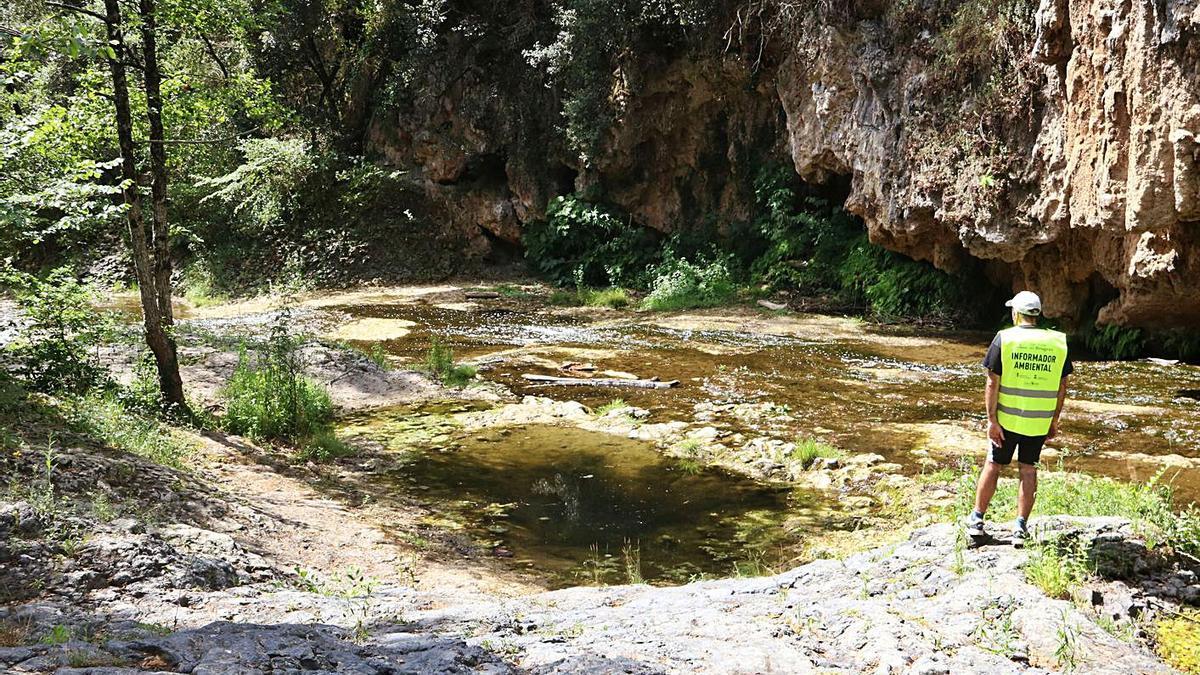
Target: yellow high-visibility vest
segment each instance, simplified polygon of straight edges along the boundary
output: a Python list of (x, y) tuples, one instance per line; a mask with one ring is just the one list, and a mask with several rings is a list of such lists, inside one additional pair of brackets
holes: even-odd
[(998, 421), (1003, 428), (1023, 435), (1038, 436), (1047, 434), (1054, 416), (1061, 379), (1068, 352), (1066, 334), (1053, 330), (1025, 327), (1014, 327), (1000, 332), (1002, 368), (997, 409)]

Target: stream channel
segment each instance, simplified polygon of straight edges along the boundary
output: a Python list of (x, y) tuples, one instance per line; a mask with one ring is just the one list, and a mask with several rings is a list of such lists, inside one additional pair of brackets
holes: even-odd
[[(649, 411), (649, 422), (677, 421), (728, 448), (773, 439), (821, 438), (851, 453), (876, 453), (908, 476), (973, 466), (982, 456), (982, 356), (991, 335), (878, 327), (852, 319), (803, 315), (782, 316), (745, 308), (678, 314), (591, 311), (586, 314), (503, 300), (486, 303), (383, 302), (365, 301), (321, 307), (340, 326), (364, 325), (380, 332), (349, 341), (366, 350), (378, 344), (401, 363), (420, 364), (434, 339), (453, 349), (457, 360), (479, 364), (481, 379), (502, 385), (516, 394), (579, 402), (593, 410), (616, 399)], [(363, 411), (342, 418), (339, 433), (371, 437), (389, 447), (397, 458), (386, 474), (398, 489), (422, 494), (452, 526), (466, 529), (493, 552), (553, 586), (638, 581), (678, 583), (701, 577), (761, 572), (788, 559), (805, 537), (824, 529), (855, 527), (852, 510), (838, 490), (800, 489), (785, 481), (765, 481), (667, 456), (654, 443), (571, 424), (511, 423), (482, 429), (462, 429), (454, 419), (493, 404), (455, 403)], [(1200, 498), (1200, 368), (1184, 365), (1082, 361), (1078, 363), (1060, 436), (1049, 444), (1043, 463), (1139, 482), (1155, 479), (1172, 484), (1181, 503)], [(671, 390), (548, 386), (524, 381), (524, 373), (555, 374), (567, 362), (681, 382)]]

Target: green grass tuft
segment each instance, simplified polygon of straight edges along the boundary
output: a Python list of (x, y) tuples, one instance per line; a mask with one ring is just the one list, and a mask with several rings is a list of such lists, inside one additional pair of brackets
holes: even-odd
[(845, 457), (845, 452), (834, 446), (814, 438), (807, 438), (797, 442), (796, 448), (791, 452), (791, 459), (795, 460), (805, 469), (812, 467), (818, 458), (827, 458), (832, 459)]
[(594, 412), (595, 416), (603, 416), (611, 412), (624, 409), (630, 407), (623, 399), (617, 398), (596, 408)]
[(1059, 599), (1068, 599), (1073, 589), (1081, 585), (1093, 573), (1088, 568), (1086, 552), (1080, 550), (1076, 547), (1052, 541), (1039, 544), (1034, 547), (1024, 569), (1027, 581), (1041, 589), (1048, 597)]
[(632, 305), (632, 299), (628, 291), (622, 288), (612, 287), (599, 289), (580, 287), (573, 290), (557, 289), (552, 292), (548, 299), (549, 304), (559, 306), (582, 306), (605, 307), (620, 309)]
[(304, 440), (296, 454), (296, 458), (302, 461), (312, 461), (316, 463), (325, 463), (340, 457), (346, 457), (354, 454), (356, 449), (338, 438), (332, 430), (321, 430)]
[(94, 393), (79, 399), (69, 399), (67, 404), (73, 418), (84, 430), (114, 447), (143, 457), (159, 464), (179, 469), (185, 468), (188, 459), (195, 454), (196, 446), (180, 433), (154, 418), (123, 405), (116, 395)]

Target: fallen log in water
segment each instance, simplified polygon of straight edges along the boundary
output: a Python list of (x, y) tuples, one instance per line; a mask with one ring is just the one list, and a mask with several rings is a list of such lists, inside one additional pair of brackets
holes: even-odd
[(492, 291), (467, 291), (465, 294), (466, 299), (473, 300), (482, 300), (497, 299), (501, 297), (500, 293)]
[(562, 386), (628, 387), (633, 388), (662, 389), (674, 387), (679, 384), (679, 380), (661, 381), (657, 378), (647, 379), (593, 378), (580, 378), (560, 377), (532, 374), (523, 374), (522, 378), (529, 381), (547, 385)]

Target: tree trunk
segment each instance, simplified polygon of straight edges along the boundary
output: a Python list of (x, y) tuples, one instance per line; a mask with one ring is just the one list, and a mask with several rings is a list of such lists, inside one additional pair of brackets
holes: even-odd
[[(113, 83), (113, 96), (121, 158), (122, 188), (135, 273), (139, 285), (146, 341), (155, 358), (164, 402), (180, 413), (190, 415), (183, 393), (175, 342), (171, 332), (173, 321), (170, 280), (170, 253), (167, 239), (165, 209), (165, 149), (162, 143), (160, 80), (153, 40), (146, 45), (147, 95), (150, 109), (153, 186), (154, 229), (152, 241), (148, 240), (138, 184), (128, 80), (123, 60), (127, 55), (118, 0), (105, 0), (105, 22), (108, 40), (117, 57), (109, 60)], [(154, 67), (153, 86), (150, 77), (151, 63)], [(153, 34), (152, 22), (146, 30)], [(154, 142), (156, 131), (158, 142)]]

